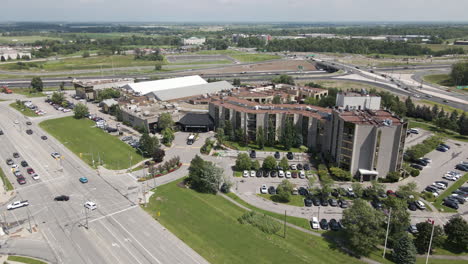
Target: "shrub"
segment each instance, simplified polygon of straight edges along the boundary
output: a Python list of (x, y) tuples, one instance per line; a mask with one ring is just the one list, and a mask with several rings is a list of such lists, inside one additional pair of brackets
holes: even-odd
[(238, 220), (241, 224), (250, 224), (256, 227), (262, 231), (263, 232), (269, 234), (274, 234), (281, 230), (281, 224), (268, 216), (260, 214), (254, 211), (250, 211), (243, 214)]
[(409, 148), (406, 152), (405, 160), (408, 161), (414, 161), (422, 157), (436, 148), (439, 144), (443, 143), (443, 141), (441, 137), (437, 136), (433, 136), (427, 139), (426, 139), (421, 143), (413, 146)]
[(338, 179), (342, 181), (347, 181), (351, 180), (352, 176), (350, 172), (337, 167), (331, 167), (330, 170), (331, 174)]
[(412, 177), (416, 177), (419, 176), (420, 172), (420, 171), (416, 169), (412, 169), (410, 172), (410, 174)]

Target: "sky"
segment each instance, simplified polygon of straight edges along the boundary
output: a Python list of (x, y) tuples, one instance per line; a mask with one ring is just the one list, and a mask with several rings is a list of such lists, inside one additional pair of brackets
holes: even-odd
[(109, 21), (120, 22), (334, 22), (348, 21), (352, 22), (369, 21), (455, 21), (468, 21), (468, 0), (1, 0), (2, 14), (0, 21), (46, 21), (89, 22), (105, 22)]

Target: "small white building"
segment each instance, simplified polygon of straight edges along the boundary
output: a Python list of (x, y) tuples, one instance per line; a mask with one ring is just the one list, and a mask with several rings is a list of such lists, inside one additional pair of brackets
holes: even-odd
[(199, 38), (195, 37), (191, 37), (187, 39), (183, 39), (183, 45), (203, 45), (205, 43), (206, 39), (207, 38)]
[(343, 92), (337, 94), (336, 101), (336, 106), (343, 109), (352, 110), (379, 110), (381, 102), (381, 97), (376, 95), (370, 95), (364, 92), (359, 93), (351, 92)]

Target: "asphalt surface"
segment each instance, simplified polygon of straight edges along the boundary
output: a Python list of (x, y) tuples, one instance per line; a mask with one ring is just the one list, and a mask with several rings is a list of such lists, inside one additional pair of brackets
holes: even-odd
[[(21, 226), (28, 230), (30, 222), (33, 228), (33, 234), (38, 233), (42, 236), (42, 243), (37, 240), (29, 240), (25, 237), (11, 237), (2, 243), (0, 253), (15, 251), (31, 255), (40, 250), (40, 257), (54, 263), (207, 263), (204, 259), (169, 232), (137, 205), (140, 190), (133, 179), (124, 174), (100, 175), (88, 166), (51, 136), (46, 140), (41, 140), (40, 135), (48, 135), (38, 127), (33, 117), (31, 126), (26, 125), (26, 118), (6, 105), (10, 102), (0, 102), (0, 128), (4, 131), (4, 135), (0, 136), (0, 165), (16, 189), (16, 196), (9, 201), (28, 200), (29, 206), (13, 210), (7, 211), (6, 204), (1, 207), (0, 212), (8, 224)], [(40, 180), (34, 181), (26, 172), (26, 168), (20, 168), (28, 183), (19, 185), (5, 160), (12, 157), (13, 152), (19, 152), (21, 157), (13, 160), (18, 164), (24, 159), (41, 176)], [(95, 201), (98, 209), (88, 212), (88, 230), (86, 226), (86, 212), (83, 205), (87, 201)], [(61, 194), (70, 195), (69, 202), (56, 202), (52, 199)], [(64, 158), (58, 161), (52, 158), (50, 153), (55, 151), (61, 153)], [(77, 180), (84, 175), (90, 180), (85, 185)], [(116, 188), (110, 180), (114, 177), (120, 177), (114, 181), (121, 183)], [(31, 128), (34, 132), (31, 136), (25, 133), (26, 128)]]

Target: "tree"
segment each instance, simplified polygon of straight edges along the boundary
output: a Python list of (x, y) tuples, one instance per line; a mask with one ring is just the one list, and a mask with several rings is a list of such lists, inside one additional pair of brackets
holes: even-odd
[(234, 132), (232, 122), (229, 120), (227, 120), (224, 124), (224, 132), (227, 138), (227, 140), (231, 140), (230, 141), (234, 140)]
[(100, 90), (97, 96), (97, 101), (101, 102), (106, 99), (114, 98), (118, 98), (120, 97), (120, 93), (118, 90), (111, 88), (108, 88)]
[(290, 200), (290, 196), (294, 187), (291, 182), (290, 182), (287, 180), (283, 180), (278, 186), (276, 190), (276, 196), (280, 202), (289, 202)]
[(6, 60), (4, 56), (1, 56), (0, 58), (1, 62), (5, 62)]
[(245, 146), (247, 143), (247, 137), (242, 128), (239, 128), (235, 130), (235, 139), (240, 145)]
[(90, 56), (90, 55), (89, 51), (85, 51), (82, 53), (82, 57), (85, 58), (91, 57)]
[(359, 183), (355, 182), (354, 184), (353, 182), (351, 186), (353, 190), (357, 197), (362, 197), (363, 191), (362, 185)]
[(226, 138), (225, 133), (223, 128), (219, 127), (216, 130), (216, 134), (215, 136), (219, 145), (220, 145), (224, 144), (225, 138)]
[(38, 92), (42, 92), (43, 90), (43, 83), (40, 77), (33, 77), (30, 84), (31, 87)]
[(295, 85), (294, 80), (292, 76), (286, 75), (283, 74), (278, 77), (272, 79), (273, 84), (274, 83), (285, 84)]
[(162, 131), (162, 137), (163, 135), (162, 142), (162, 143), (166, 145), (170, 145), (174, 139), (174, 133), (172, 129), (168, 127)]
[(66, 90), (65, 89), (65, 82), (62, 81), (59, 86), (59, 90), (62, 91)]
[(61, 103), (65, 100), (64, 95), (63, 93), (57, 92), (53, 92), (52, 96), (51, 97), (51, 101), (55, 104), (63, 104)]
[(260, 149), (264, 149), (265, 144), (265, 140), (264, 131), (262, 126), (259, 126), (256, 133), (256, 142), (258, 146)]
[(272, 100), (272, 104), (281, 104), (281, 96), (279, 95), (275, 95)]
[(246, 153), (239, 153), (236, 160), (235, 164), (236, 170), (240, 171), (245, 170), (250, 170), (250, 169), (252, 166), (252, 162), (248, 154)]
[(171, 113), (164, 112), (166, 113), (162, 113), (159, 117), (157, 126), (160, 131), (161, 131), (167, 128), (171, 128), (171, 130), (174, 123), (170, 114)]
[(295, 140), (296, 134), (296, 130), (295, 128), (292, 120), (288, 118), (284, 127), (284, 129), (281, 136), (281, 142), (283, 145), (285, 150), (289, 150), (293, 145)]
[(373, 180), (372, 182), (371, 180), (371, 186), (367, 187), (365, 191), (366, 195), (369, 197), (378, 197), (380, 193), (385, 193), (385, 187), (383, 184), (376, 182), (378, 181)]
[(411, 196), (416, 197), (418, 194), (417, 190), (416, 192), (417, 184), (414, 182), (410, 182), (404, 185), (400, 185), (398, 188), (398, 193), (406, 199), (407, 199)]
[(263, 169), (267, 171), (271, 171), (275, 169), (276, 169), (277, 165), (276, 159), (272, 156), (267, 156), (264, 160), (262, 166)]
[(352, 179), (352, 176), (350, 172), (337, 167), (331, 167), (330, 170), (331, 174), (335, 176), (337, 178), (342, 181), (348, 181)]
[(155, 66), (155, 71), (160, 71), (162, 68), (162, 64), (160, 63), (156, 63)]
[(235, 86), (240, 86), (241, 84), (241, 80), (239, 78), (235, 78), (234, 80), (233, 78), (233, 83), (231, 83)]
[(251, 162), (251, 169), (257, 171), (261, 168), (260, 164), (258, 160), (254, 160), (256, 161)]
[(450, 219), (444, 226), (444, 230), (447, 236), (447, 242), (451, 244), (462, 251), (468, 251), (468, 225), (467, 221), (460, 216), (455, 216)]
[(356, 199), (349, 209), (343, 210), (343, 223), (346, 227), (345, 231), (346, 237), (348, 243), (356, 254), (366, 256), (370, 254), (374, 250), (373, 246), (381, 244), (384, 233), (383, 225), (384, 221), (384, 216), (382, 212), (378, 210), (374, 210), (367, 202), (361, 199)]
[(191, 164), (189, 168), (189, 176), (187, 180), (190, 184), (192, 188), (200, 192), (207, 193), (211, 193), (215, 194), (218, 190), (221, 183), (223, 174), (223, 170), (215, 165), (211, 162), (202, 160), (197, 154), (196, 157), (192, 159)]
[(289, 164), (287, 158), (285, 157), (283, 157), (280, 161), (278, 165), (284, 170), (287, 170), (289, 168)]
[(162, 149), (158, 147), (156, 147), (153, 151), (152, 156), (152, 160), (153, 158), (154, 162), (159, 163), (163, 161), (165, 155), (165, 151)]
[(468, 62), (464, 61), (465, 62), (459, 62), (452, 65), (452, 69), (450, 75), (452, 82), (456, 85), (468, 85)]
[(408, 264), (412, 264), (416, 262), (416, 249), (412, 240), (405, 232), (404, 235), (399, 239), (398, 239), (393, 248), (393, 255), (395, 263)]
[(270, 146), (270, 147), (275, 145), (276, 137), (276, 130), (271, 120), (269, 120), (268, 127), (267, 138), (266, 145)]
[(77, 105), (76, 103), (74, 110), (73, 108), (74, 113), (74, 117), (77, 119), (80, 119), (86, 117), (89, 113), (88, 107), (86, 105), (79, 103)]
[[(427, 253), (432, 230), (432, 224), (428, 222), (421, 222), (416, 225), (418, 231), (415, 235), (416, 237), (414, 241), (414, 243), (419, 254), (423, 254)], [(432, 241), (431, 251), (431, 253), (433, 248), (441, 246), (443, 242), (443, 229), (439, 226), (435, 226), (434, 229), (434, 233)]]
[(140, 147), (139, 147), (145, 157), (149, 157), (153, 155), (154, 149), (156, 148), (154, 143), (155, 143), (153, 139), (149, 134), (148, 132), (144, 132), (140, 138), (139, 143)]
[(390, 182), (396, 182), (398, 181), (400, 177), (400, 173), (396, 171), (392, 171), (394, 172), (390, 172), (386, 175), (386, 179)]
[(391, 246), (397, 242), (399, 238), (406, 234), (407, 229), (410, 224), (410, 215), (407, 209), (407, 202), (405, 199), (401, 199), (396, 197), (388, 197), (384, 202), (385, 208), (392, 210), (390, 219), (389, 242)]

